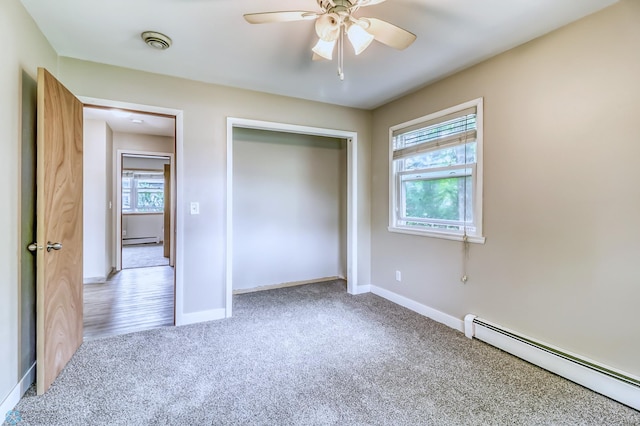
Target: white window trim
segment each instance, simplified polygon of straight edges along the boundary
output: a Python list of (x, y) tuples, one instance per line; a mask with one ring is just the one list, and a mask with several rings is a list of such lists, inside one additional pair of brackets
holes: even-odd
[[(131, 189), (129, 187), (130, 201), (130, 205), (132, 205), (132, 210), (126, 210), (122, 206), (122, 214), (127, 215), (137, 215), (160, 214), (164, 214), (164, 206), (161, 210), (145, 211), (137, 211), (137, 198), (138, 194), (137, 181), (140, 180), (134, 176), (137, 174), (144, 174), (157, 175), (164, 178), (164, 174), (162, 170), (152, 171), (139, 171), (132, 169), (126, 169), (122, 172), (131, 172), (135, 175), (131, 177), (132, 181)], [(124, 196), (125, 191), (122, 187), (122, 196)], [(124, 178), (120, 181), (124, 183)], [(162, 192), (158, 190), (152, 192)], [(164, 187), (162, 191), (164, 191)]]
[(389, 127), (389, 160), (388, 164), (389, 176), (389, 224), (388, 228), (390, 232), (431, 237), (459, 241), (465, 241), (464, 234), (448, 231), (426, 230), (396, 225), (397, 215), (395, 208), (395, 201), (397, 197), (396, 175), (394, 171), (393, 148), (393, 135), (395, 131), (418, 125), (422, 123), (440, 118), (470, 108), (476, 108), (476, 160), (475, 171), (476, 175), (475, 184), (474, 215), (477, 235), (466, 235), (467, 242), (485, 244), (485, 238), (483, 230), (483, 124), (483, 98), (478, 98), (425, 116)]

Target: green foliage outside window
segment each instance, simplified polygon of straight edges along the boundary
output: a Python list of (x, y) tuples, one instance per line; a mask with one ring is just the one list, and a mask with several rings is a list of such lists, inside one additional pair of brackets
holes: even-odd
[(137, 211), (144, 212), (152, 212), (163, 211), (164, 205), (164, 194), (157, 192), (142, 192), (138, 191), (137, 204)]
[(144, 172), (138, 173), (130, 171), (123, 173), (122, 186), (122, 204), (123, 212), (139, 212), (143, 213), (156, 212), (162, 213), (164, 210), (164, 178), (162, 173), (154, 173)]
[(436, 218), (450, 220), (459, 220), (458, 185), (457, 178), (451, 178), (432, 181), (414, 181), (405, 183), (406, 207), (406, 213), (407, 217), (418, 218)]

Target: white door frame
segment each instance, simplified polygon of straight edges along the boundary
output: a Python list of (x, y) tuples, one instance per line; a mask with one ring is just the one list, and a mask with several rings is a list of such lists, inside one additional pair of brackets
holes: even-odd
[(357, 198), (358, 193), (357, 176), (357, 132), (305, 126), (291, 124), (227, 117), (227, 158), (226, 195), (225, 272), (226, 290), (225, 313), (226, 317), (232, 317), (233, 273), (233, 131), (235, 127), (271, 131), (292, 133), (346, 139), (347, 143), (347, 291), (351, 294), (358, 294), (358, 266), (357, 239), (358, 235)]
[[(174, 154), (170, 153), (151, 151), (140, 151), (125, 149), (118, 149), (116, 157), (116, 225), (115, 233), (116, 237), (116, 271), (122, 270), (122, 173), (123, 157), (168, 158), (170, 163), (170, 170), (171, 176), (175, 176), (175, 169)], [(174, 237), (175, 235), (175, 219), (176, 203), (172, 202), (171, 206), (170, 229)], [(170, 266), (175, 266), (175, 242), (171, 240), (170, 251)], [(172, 182), (170, 189), (171, 193), (171, 200), (175, 200), (175, 182)]]
[(111, 108), (118, 108), (139, 111), (145, 113), (152, 113), (169, 115), (175, 117), (176, 130), (175, 139), (175, 175), (174, 183), (176, 212), (173, 216), (175, 221), (175, 233), (174, 237), (175, 244), (174, 248), (175, 252), (175, 326), (184, 324), (184, 272), (182, 267), (184, 263), (184, 255), (183, 251), (184, 241), (184, 216), (177, 207), (184, 205), (183, 197), (184, 189), (184, 150), (183, 127), (183, 111), (176, 109), (124, 102), (90, 97), (77, 96), (85, 105), (101, 106)]

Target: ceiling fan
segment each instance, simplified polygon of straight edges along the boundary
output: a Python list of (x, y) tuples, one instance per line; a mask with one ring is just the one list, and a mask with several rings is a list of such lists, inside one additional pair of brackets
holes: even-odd
[(313, 54), (313, 60), (332, 59), (336, 44), (338, 45), (338, 74), (341, 80), (344, 80), (343, 63), (343, 56), (344, 36), (346, 35), (354, 49), (356, 55), (362, 53), (371, 43), (374, 39), (388, 46), (401, 50), (405, 49), (415, 41), (416, 35), (381, 19), (364, 17), (356, 17), (352, 15), (362, 7), (369, 6), (381, 3), (386, 0), (317, 0), (321, 12), (303, 11), (280, 11), (244, 14), (245, 20), (252, 24), (257, 24), (306, 20), (315, 20), (315, 29), (319, 39), (316, 45), (312, 48)]

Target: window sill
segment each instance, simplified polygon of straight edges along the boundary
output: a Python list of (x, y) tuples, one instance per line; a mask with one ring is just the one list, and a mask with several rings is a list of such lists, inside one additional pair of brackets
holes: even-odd
[[(421, 236), (444, 239), (456, 241), (463, 241), (464, 237), (460, 234), (448, 233), (432, 231), (421, 230), (413, 228), (408, 228), (388, 226), (388, 231), (390, 232)], [(485, 237), (479, 236), (467, 236), (467, 241), (472, 243), (485, 244)]]

